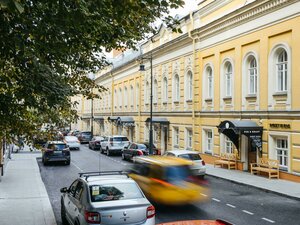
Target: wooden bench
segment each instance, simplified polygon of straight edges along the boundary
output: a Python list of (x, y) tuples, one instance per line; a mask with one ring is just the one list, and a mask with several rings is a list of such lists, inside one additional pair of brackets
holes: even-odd
[(279, 177), (279, 161), (265, 158), (259, 158), (258, 162), (256, 163), (251, 163), (250, 168), (251, 166), (251, 174), (258, 174), (261, 172), (263, 172), (268, 173), (269, 179), (274, 177), (278, 179)]
[(219, 158), (220, 159), (215, 160), (214, 163), (214, 167), (217, 166), (223, 167), (225, 164), (229, 170), (232, 169), (236, 169), (237, 167), (237, 159), (236, 154), (228, 153), (221, 153), (221, 154)]

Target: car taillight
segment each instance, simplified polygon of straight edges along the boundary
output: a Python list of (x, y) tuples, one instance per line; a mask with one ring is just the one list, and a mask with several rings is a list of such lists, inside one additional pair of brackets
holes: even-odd
[(205, 161), (202, 160), (202, 165), (205, 166)]
[(150, 205), (147, 209), (147, 218), (151, 218), (155, 216), (155, 207), (151, 205), (151, 207)]
[(86, 222), (92, 224), (99, 224), (101, 222), (100, 218), (100, 214), (96, 212), (91, 212), (85, 211), (85, 214), (84, 214)]
[(140, 150), (137, 151), (137, 152), (139, 156), (143, 155), (143, 152)]

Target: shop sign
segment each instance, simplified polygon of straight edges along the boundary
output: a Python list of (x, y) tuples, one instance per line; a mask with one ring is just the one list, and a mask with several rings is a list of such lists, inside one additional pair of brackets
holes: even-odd
[(271, 123), (269, 124), (270, 128), (281, 129), (291, 129), (291, 125), (289, 124), (281, 124), (275, 123)]

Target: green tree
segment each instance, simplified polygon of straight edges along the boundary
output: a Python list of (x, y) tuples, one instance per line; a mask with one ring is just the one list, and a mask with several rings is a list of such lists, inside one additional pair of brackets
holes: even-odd
[(100, 69), (107, 65), (107, 61), (103, 52), (118, 49), (134, 48), (139, 41), (156, 32), (157, 28), (152, 25), (159, 18), (175, 30), (178, 22), (168, 15), (170, 8), (178, 8), (184, 4), (184, 0), (0, 0), (0, 137), (9, 138), (16, 135), (25, 135), (29, 138), (36, 134), (43, 124), (60, 125), (68, 124), (77, 118), (76, 111), (72, 110), (71, 96), (82, 94), (88, 98), (100, 96), (92, 96), (91, 89), (97, 89), (101, 92), (104, 88), (96, 84), (85, 75)]

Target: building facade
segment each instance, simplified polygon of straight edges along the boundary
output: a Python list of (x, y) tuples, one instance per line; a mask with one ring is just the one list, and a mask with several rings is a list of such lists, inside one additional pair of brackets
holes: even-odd
[[(179, 149), (193, 149), (199, 151), (206, 162), (211, 163), (221, 152), (230, 152), (238, 154), (240, 170), (249, 171), (251, 163), (262, 157), (279, 160), (281, 178), (300, 182), (300, 103), (300, 66), (298, 62), (300, 58), (300, 0), (264, 0), (260, 1), (232, 0), (209, 0), (200, 2), (197, 10), (180, 19), (182, 34), (174, 33), (162, 26), (158, 34), (142, 45), (140, 51), (120, 55), (114, 66), (98, 72), (96, 81), (108, 89), (101, 94), (102, 99), (93, 100), (93, 117), (91, 110), (91, 100), (75, 97), (79, 104), (77, 109), (81, 119), (71, 127), (83, 130), (89, 130), (93, 121), (94, 133), (101, 135), (116, 134), (125, 134), (133, 141), (149, 141), (150, 87), (153, 91), (153, 116), (154, 144), (162, 150)], [(145, 64), (145, 72), (139, 71), (140, 62)], [(153, 80), (151, 86), (151, 75)]]

